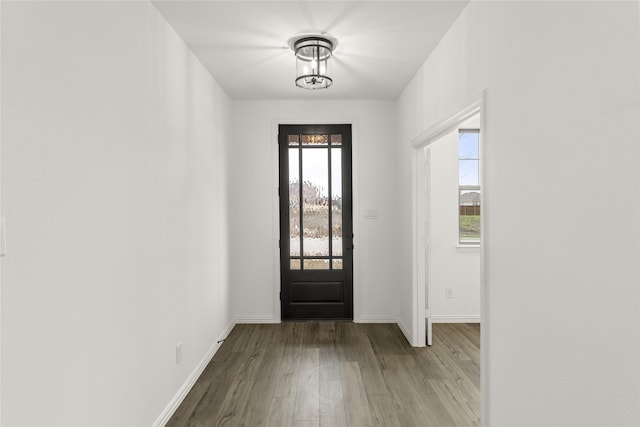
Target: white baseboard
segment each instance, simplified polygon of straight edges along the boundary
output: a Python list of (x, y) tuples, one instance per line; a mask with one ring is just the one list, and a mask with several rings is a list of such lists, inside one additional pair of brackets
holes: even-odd
[(449, 315), (433, 315), (431, 319), (433, 323), (480, 323), (480, 316), (474, 315), (469, 316)]
[(217, 341), (225, 339), (229, 334), (235, 325), (235, 321), (233, 320), (223, 332), (202, 359), (170, 402), (153, 424), (153, 427), (164, 427), (173, 415), (193, 386), (213, 357), (222, 344), (223, 343)]
[(281, 321), (272, 316), (250, 315), (245, 315), (243, 316), (239, 316), (234, 319), (234, 324), (274, 324), (281, 323)]
[(398, 323), (398, 315), (361, 315), (358, 320), (354, 320), (354, 322), (359, 323)]

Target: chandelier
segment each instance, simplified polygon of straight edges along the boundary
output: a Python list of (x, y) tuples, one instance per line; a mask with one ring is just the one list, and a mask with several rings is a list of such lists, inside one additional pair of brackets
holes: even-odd
[(329, 75), (329, 61), (337, 44), (336, 40), (328, 36), (310, 35), (306, 35), (293, 38), (290, 41), (290, 46), (295, 53), (296, 61), (296, 86), (311, 90), (328, 88), (333, 83), (333, 79)]

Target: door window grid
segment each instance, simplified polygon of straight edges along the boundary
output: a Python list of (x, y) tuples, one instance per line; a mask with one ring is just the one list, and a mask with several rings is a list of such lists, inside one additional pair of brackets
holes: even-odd
[[(288, 135), (289, 149), (289, 192), (290, 258), (289, 266), (291, 270), (324, 270), (329, 269), (338, 270), (343, 268), (342, 249), (342, 189), (337, 187), (341, 186), (341, 156), (342, 134), (296, 134)], [(327, 186), (326, 195), (323, 188), (305, 177), (305, 158), (309, 159), (320, 150), (326, 150), (326, 179), (321, 179)], [(316, 218), (323, 222), (326, 213), (326, 233), (316, 221), (315, 228), (307, 227), (307, 223), (312, 224)], [(305, 249), (305, 243), (316, 246), (315, 251)], [(316, 159), (322, 157), (321, 153)]]

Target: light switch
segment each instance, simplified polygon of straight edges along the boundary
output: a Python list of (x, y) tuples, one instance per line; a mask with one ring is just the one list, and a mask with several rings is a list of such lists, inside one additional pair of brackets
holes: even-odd
[(376, 209), (366, 209), (364, 212), (364, 218), (366, 219), (373, 220), (377, 220), (378, 218), (378, 210)]

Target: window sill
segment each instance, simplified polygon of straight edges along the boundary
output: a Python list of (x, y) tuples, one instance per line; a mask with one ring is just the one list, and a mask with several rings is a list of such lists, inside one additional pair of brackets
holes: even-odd
[(458, 244), (457, 246), (456, 244), (456, 250), (457, 252), (470, 253), (479, 253), (481, 248), (480, 244), (472, 244), (462, 245)]

